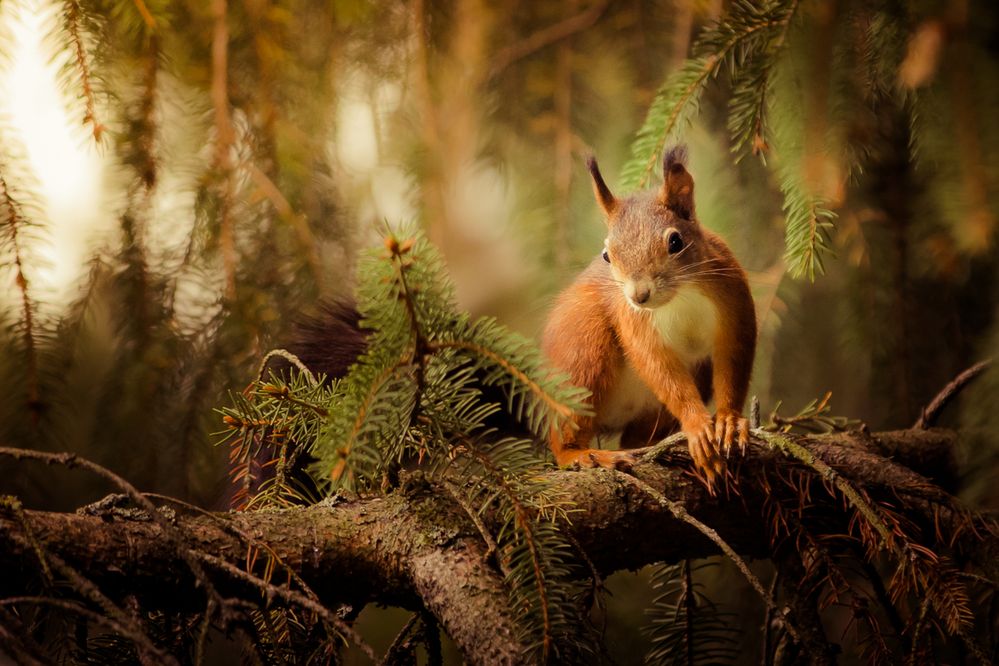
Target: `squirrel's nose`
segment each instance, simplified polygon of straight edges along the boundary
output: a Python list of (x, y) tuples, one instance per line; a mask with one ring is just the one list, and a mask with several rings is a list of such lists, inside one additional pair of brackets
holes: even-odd
[(635, 303), (640, 305), (645, 303), (649, 300), (650, 296), (650, 290), (646, 288), (647, 289), (636, 289), (633, 296), (633, 299)]

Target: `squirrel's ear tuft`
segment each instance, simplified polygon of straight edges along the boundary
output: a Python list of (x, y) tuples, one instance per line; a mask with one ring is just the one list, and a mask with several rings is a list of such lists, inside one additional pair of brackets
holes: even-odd
[(608, 218), (614, 213), (618, 206), (618, 202), (605, 183), (600, 172), (595, 158), (591, 155), (587, 160), (587, 165), (590, 172), (594, 191), (597, 201)]
[(692, 219), (694, 212), (694, 204), (693, 195), (694, 183), (692, 177), (686, 168), (687, 156), (687, 149), (685, 145), (680, 144), (667, 150), (664, 155), (663, 168), (664, 181), (660, 194), (660, 200), (672, 211), (677, 215), (685, 219)]

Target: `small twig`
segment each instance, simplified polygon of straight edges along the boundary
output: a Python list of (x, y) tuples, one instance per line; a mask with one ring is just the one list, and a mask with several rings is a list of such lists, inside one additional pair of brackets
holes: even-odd
[[(683, 564), (681, 586), (682, 584), (681, 592), (685, 607), (684, 619), (685, 627), (686, 658), (688, 666), (693, 666), (695, 662), (694, 645), (694, 619), (696, 612), (696, 602), (692, 578), (691, 563), (690, 559), (684, 559)], [(769, 615), (769, 608), (766, 613)]]
[(156, 26), (156, 21), (143, 0), (134, 0), (134, 4), (143, 19), (144, 22), (149, 30), (155, 30)]
[(414, 630), (417, 626), (421, 619), (419, 613), (413, 613), (407, 622), (399, 632), (389, 647), (380, 663), (383, 666), (393, 666), (408, 663), (408, 660), (413, 658), (413, 641), (415, 634)]
[(7, 656), (15, 658), (15, 662), (21, 666), (46, 666), (51, 661), (43, 661), (44, 652), (30, 636), (30, 632), (24, 626), (17, 614), (11, 612), (0, 606), (0, 642)]
[[(564, 535), (576, 550), (576, 551), (590, 570), (592, 584), (590, 592), (599, 610), (604, 611), (604, 604), (600, 592), (604, 590), (603, 580), (595, 564), (575, 537), (568, 531)], [(602, 634), (606, 632), (606, 613), (604, 617)]]
[[(0, 599), (0, 606), (15, 606), (23, 604), (30, 605), (43, 605), (55, 607), (80, 616), (92, 623), (103, 626), (122, 635), (130, 638), (138, 644), (132, 636), (133, 632), (129, 627), (125, 626), (111, 617), (95, 612), (72, 600), (37, 596), (20, 596)], [(161, 657), (165, 654), (157, 651), (156, 656)]]
[(856, 510), (860, 512), (871, 526), (879, 533), (885, 547), (895, 554), (899, 552), (891, 530), (877, 513), (873, 506), (862, 497), (860, 492), (835, 470), (805, 447), (791, 440), (788, 436), (769, 432), (763, 429), (758, 429), (753, 433), (786, 454), (800, 461), (818, 473), (822, 479), (836, 487)]
[(234, 521), (202, 508), (175, 498), (154, 493), (145, 493), (146, 496), (175, 504), (194, 513), (205, 517), (220, 525), (222, 529), (243, 541), (244, 545), (261, 550), (266, 552), (278, 566), (282, 567), (290, 580), (298, 585), (306, 596), (320, 604), (319, 597), (299, 574), (282, 559), (268, 543), (249, 534), (238, 528)]
[(78, 0), (70, 0), (64, 3), (64, 15), (65, 27), (68, 34), (73, 51), (74, 61), (80, 77), (81, 90), (85, 105), (85, 114), (82, 123), (91, 125), (95, 143), (100, 144), (106, 128), (97, 118), (95, 93), (93, 83), (93, 77), (88, 60), (88, 56), (81, 31), (81, 9)]
[(930, 600), (927, 596), (922, 602), (914, 627), (909, 655), (907, 662), (907, 666), (917, 666), (917, 660), (920, 642), (930, 606)]
[[(178, 664), (177, 660), (154, 645), (151, 638), (145, 633), (137, 620), (129, 615), (106, 596), (92, 581), (81, 574), (54, 553), (47, 553), (47, 557), (52, 568), (57, 571), (68, 580), (74, 590), (98, 605), (107, 615), (109, 622), (114, 622), (123, 636), (133, 641), (139, 654), (141, 663)], [(155, 657), (154, 663), (142, 658), (144, 656)]]
[(608, 6), (607, 0), (601, 0), (582, 12), (539, 30), (519, 41), (499, 51), (496, 55), (489, 71), (489, 78), (495, 77), (514, 62), (572, 35), (589, 28), (597, 22)]
[(34, 553), (39, 561), (45, 581), (49, 583), (53, 581), (52, 575), (44, 550), (38, 541), (24, 512), (23, 506), (18, 498), (10, 496), (0, 496), (0, 509), (5, 508), (9, 509), (17, 519), (24, 531), (24, 535)]
[(311, 385), (315, 385), (317, 381), (314, 375), (308, 367), (294, 354), (284, 349), (273, 349), (266, 354), (259, 364), (256, 375), (257, 381), (262, 381), (264, 372), (267, 364), (270, 359), (276, 356), (283, 358), (293, 365), (309, 379)]
[(235, 242), (234, 221), (232, 212), (234, 189), (234, 168), (231, 153), (234, 142), (234, 133), (231, 117), (228, 89), (228, 53), (230, 37), (227, 20), (227, 0), (212, 0), (211, 9), (213, 24), (211, 43), (211, 98), (214, 109), (215, 133), (215, 166), (219, 169), (222, 180), (220, 196), (219, 227), (219, 242), (225, 278), (225, 295), (228, 300), (234, 300), (236, 292), (236, 270), (237, 254)]
[(427, 651), (428, 659), (428, 666), (442, 666), (443, 662), (442, 646), (440, 639), (440, 631), (437, 618), (431, 613), (424, 608), (420, 613), (423, 625), (423, 629), (422, 633), (425, 640), (425, 647)]
[[(771, 628), (772, 614), (769, 606), (765, 611), (764, 631), (762, 645), (762, 662), (763, 666), (772, 666), (773, 662), (773, 653), (770, 648), (771, 638)], [(773, 580), (771, 582), (768, 597), (776, 602), (776, 594), (780, 579), (780, 569), (776, 569)], [(756, 416), (759, 417), (758, 408), (758, 401), (754, 398), (754, 402), (757, 407), (757, 411)]]
[(871, 585), (874, 594), (902, 645), (903, 649), (907, 648), (907, 638), (904, 623), (876, 567), (862, 553), (858, 553), (858, 559), (863, 573)]
[(926, 429), (933, 426), (944, 408), (972, 381), (985, 371), (993, 363), (991, 358), (982, 361), (970, 367), (961, 373), (945, 386), (922, 411), (920, 416), (912, 427), (915, 429)]
[(752, 572), (743, 558), (713, 529), (690, 514), (683, 505), (668, 498), (647, 483), (635, 477), (621, 474), (621, 476), (637, 486), (681, 521), (691, 525), (719, 547), (726, 556), (733, 562), (764, 602), (767, 608), (773, 613), (783, 618), (787, 630), (794, 640), (800, 642), (800, 638), (784, 612), (780, 610), (764, 588), (761, 582)]
[[(222, 599), (200, 565), (189, 553), (184, 537), (168, 519), (158, 511), (153, 503), (126, 480), (102, 466), (71, 453), (49, 453), (25, 449), (6, 447), (0, 447), (0, 456), (8, 456), (17, 460), (31, 459), (64, 466), (69, 469), (82, 468), (112, 483), (123, 491), (162, 529), (165, 536), (175, 545), (194, 576), (197, 583), (204, 588), (208, 602), (208, 610), (211, 610), (212, 603)], [(206, 620), (210, 617), (210, 613), (206, 612)], [(55, 555), (49, 554), (51, 560)]]
[(476, 511), (465, 500), (461, 495), (459, 489), (452, 483), (448, 481), (443, 481), (442, 485), (454, 501), (460, 506), (476, 527), (488, 547), (484, 557), (486, 560), (494, 558), (501, 571), (505, 576), (509, 577), (510, 573), (509, 569), (499, 556), (499, 549), (497, 543), (484, 524)]
[(218, 557), (199, 551), (190, 550), (190, 554), (199, 559), (258, 589), (268, 598), (278, 597), (307, 611), (314, 613), (329, 625), (348, 638), (356, 645), (374, 662), (378, 661), (374, 651), (360, 636), (356, 631), (319, 602), (304, 594), (294, 591), (287, 587), (274, 585)]

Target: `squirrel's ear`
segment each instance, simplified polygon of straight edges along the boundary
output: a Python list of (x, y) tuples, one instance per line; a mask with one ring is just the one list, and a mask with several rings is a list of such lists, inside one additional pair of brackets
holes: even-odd
[(672, 211), (677, 215), (685, 219), (692, 219), (694, 212), (694, 201), (693, 197), (694, 183), (692, 177), (686, 168), (687, 150), (685, 145), (681, 144), (666, 151), (663, 164), (664, 181), (660, 195), (660, 200)]
[(614, 213), (618, 206), (618, 201), (610, 191), (603, 179), (595, 158), (591, 156), (587, 160), (587, 165), (591, 174), (593, 187), (597, 201), (608, 218)]

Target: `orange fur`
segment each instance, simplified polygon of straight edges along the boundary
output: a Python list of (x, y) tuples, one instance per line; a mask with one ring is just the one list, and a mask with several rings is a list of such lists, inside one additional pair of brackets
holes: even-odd
[[(611, 264), (598, 256), (558, 298), (547, 322), (541, 346), (552, 364), (567, 374), (572, 382), (590, 389), (592, 415), (576, 417), (573, 426), (552, 434), (550, 444), (559, 465), (626, 467), (632, 459), (629, 452), (592, 449), (592, 439), (600, 433), (615, 430), (622, 431), (622, 447), (645, 444), (679, 426), (686, 434), (694, 463), (711, 482), (724, 468), (719, 448), (729, 448), (735, 439), (744, 444), (748, 427), (740, 415), (746, 398), (756, 340), (755, 311), (745, 273), (720, 237), (700, 227), (693, 215), (693, 180), (682, 163), (684, 153), (667, 153), (667, 181), (657, 196), (638, 195), (616, 200), (603, 183), (594, 160), (590, 164), (596, 196), (607, 217), (609, 232), (607, 248)], [(707, 352), (701, 357), (699, 337), (711, 335), (694, 320), (706, 310), (713, 315), (703, 321), (715, 329)], [(683, 235), (683, 252), (672, 252), (666, 244), (672, 233)], [(713, 392), (718, 410), (713, 418), (705, 404)]]

